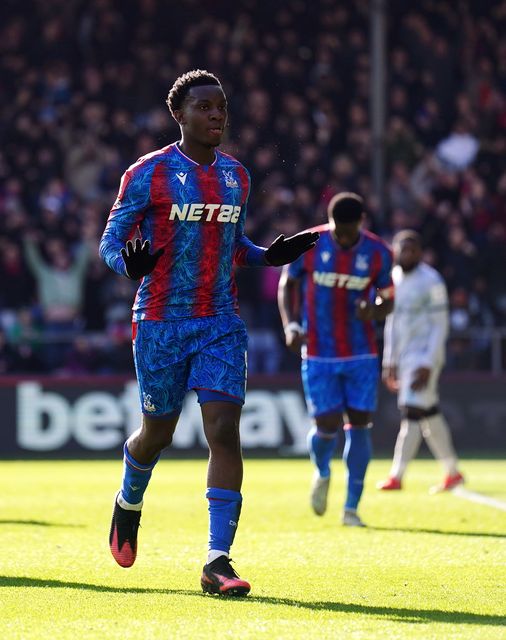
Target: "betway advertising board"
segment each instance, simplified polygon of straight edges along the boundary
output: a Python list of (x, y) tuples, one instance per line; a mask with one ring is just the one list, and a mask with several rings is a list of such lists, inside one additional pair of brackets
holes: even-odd
[[(57, 378), (0, 378), (0, 398), (2, 410), (2, 437), (0, 441), (0, 458), (30, 457), (103, 457), (120, 453), (125, 438), (139, 427), (141, 420), (138, 391), (135, 380), (118, 377), (91, 377), (62, 380)], [(310, 425), (299, 377), (294, 375), (281, 377), (251, 377), (241, 421), (241, 440), (245, 452), (268, 455), (300, 455), (306, 453), (306, 435)], [(486, 377), (449, 378), (443, 380), (441, 405), (450, 424), (458, 448), (495, 450), (506, 447), (506, 410), (506, 379)], [(171, 455), (198, 455), (207, 452), (200, 410), (195, 393), (188, 393), (174, 437)], [(399, 417), (395, 397), (380, 388), (380, 399), (374, 422), (373, 440), (375, 449), (391, 452), (398, 429)]]

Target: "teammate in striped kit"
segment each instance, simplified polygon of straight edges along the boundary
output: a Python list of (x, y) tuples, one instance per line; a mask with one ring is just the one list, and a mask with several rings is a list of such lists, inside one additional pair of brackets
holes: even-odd
[(422, 262), (422, 244), (419, 234), (410, 230), (400, 231), (394, 238), (393, 245), (396, 264), (393, 270), (393, 278), (396, 290), (394, 312), (387, 318), (384, 335), (383, 368), (383, 378), (388, 389), (398, 394), (398, 403), (402, 418), (389, 477), (377, 485), (380, 490), (400, 490), (403, 475), (410, 460), (416, 455), (423, 436), (429, 448), (445, 469), (445, 477), (441, 484), (431, 488), (432, 493), (451, 489), (465, 481), (458, 469), (458, 462), (448, 425), (439, 408), (438, 381), (445, 359), (445, 349), (448, 330), (448, 301), (446, 287), (442, 278), (436, 270)]
[(166, 102), (182, 133), (180, 141), (140, 158), (122, 177), (118, 197), (111, 210), (100, 244), (100, 255), (116, 273), (135, 279), (142, 278), (133, 307), (133, 350), (143, 416), (142, 426), (125, 442), (123, 485), (116, 497), (110, 532), (110, 549), (117, 563), (126, 568), (134, 564), (143, 496), (162, 449), (170, 445), (187, 390), (195, 389), (201, 406), (204, 428), (210, 451), (206, 495), (209, 501), (210, 531), (208, 558), (201, 577), (203, 591), (225, 595), (246, 595), (251, 586), (238, 576), (230, 564), (229, 553), (237, 528), (242, 502), (241, 488), (243, 471), (238, 423), (245, 394), (247, 335), (238, 311), (232, 265), (255, 266), (287, 264), (315, 245), (319, 234), (310, 231), (288, 238), (278, 237), (267, 250), (254, 244), (243, 234), (250, 183), (248, 172), (236, 159), (218, 150), (227, 122), (227, 101), (219, 80), (207, 71), (195, 70), (176, 79)]
[(302, 377), (308, 409), (314, 424), (308, 435), (310, 457), (316, 467), (311, 492), (311, 505), (318, 516), (326, 512), (331, 470), (330, 465), (338, 444), (338, 430), (346, 417), (344, 426), (345, 442), (343, 457), (348, 469), (347, 492), (342, 519), (343, 524), (350, 526), (365, 526), (357, 513), (366, 471), (371, 455), (370, 427), (372, 413), (376, 407), (379, 370), (374, 321), (382, 321), (393, 308), (393, 286), (391, 278), (392, 258), (390, 249), (379, 237), (360, 228), (364, 217), (362, 197), (347, 192), (334, 195), (328, 206), (329, 223), (317, 228), (320, 238), (317, 249), (300, 258), (284, 270), (280, 281), (278, 301), (288, 347), (296, 352), (302, 352)]

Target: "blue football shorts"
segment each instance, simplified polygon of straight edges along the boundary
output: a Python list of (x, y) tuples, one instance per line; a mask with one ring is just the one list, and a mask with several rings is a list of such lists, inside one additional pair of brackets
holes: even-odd
[(302, 380), (309, 414), (313, 417), (333, 412), (342, 412), (348, 408), (357, 410), (370, 412), (376, 410), (379, 378), (380, 374), (378, 358), (374, 357), (361, 358), (333, 361), (323, 361), (312, 359), (303, 359), (302, 364)]
[(246, 374), (247, 333), (243, 321), (235, 314), (162, 321), (141, 321), (133, 325), (133, 351), (142, 411), (145, 415), (158, 416), (180, 413), (186, 392), (195, 389), (201, 403), (209, 400), (224, 399), (243, 405), (245, 396)]

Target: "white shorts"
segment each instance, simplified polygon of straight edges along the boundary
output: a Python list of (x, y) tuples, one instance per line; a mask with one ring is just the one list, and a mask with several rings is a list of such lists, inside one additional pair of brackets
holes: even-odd
[(414, 372), (420, 367), (420, 363), (410, 362), (400, 363), (398, 369), (399, 384), (398, 399), (398, 407), (409, 406), (424, 409), (429, 409), (439, 403), (439, 398), (438, 385), (442, 367), (441, 365), (436, 365), (431, 368), (431, 372), (428, 383), (426, 387), (418, 391), (411, 389), (411, 385), (414, 378)]

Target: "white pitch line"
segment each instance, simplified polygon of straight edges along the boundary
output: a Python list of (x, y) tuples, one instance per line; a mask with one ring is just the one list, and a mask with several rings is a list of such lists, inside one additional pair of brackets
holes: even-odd
[(477, 503), (482, 504), (504, 511), (506, 511), (506, 502), (487, 496), (474, 492), (468, 490), (464, 487), (460, 486), (456, 486), (452, 491), (453, 494), (461, 498)]

